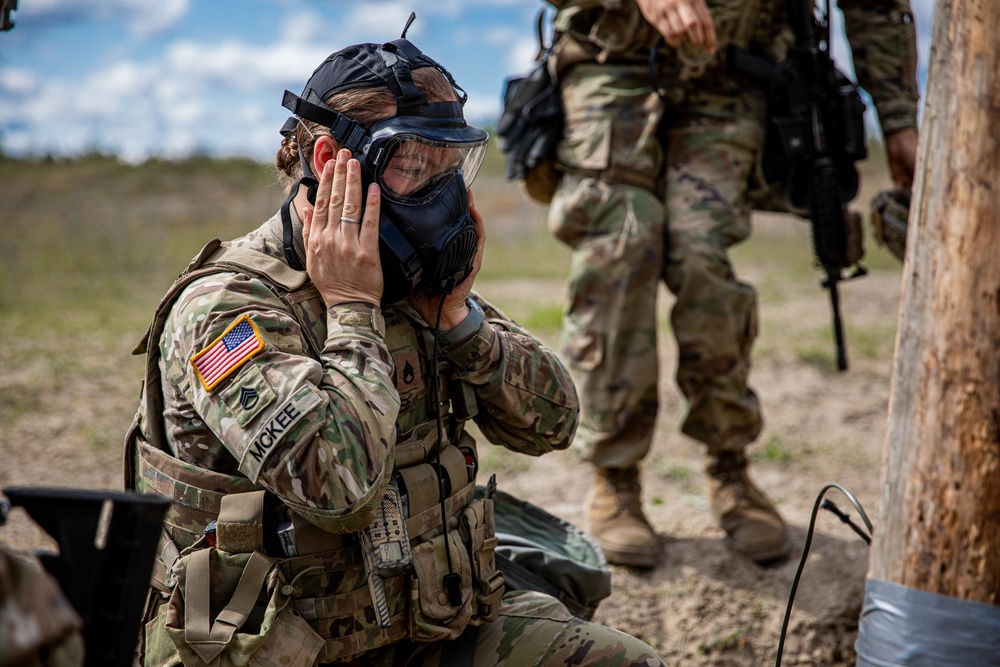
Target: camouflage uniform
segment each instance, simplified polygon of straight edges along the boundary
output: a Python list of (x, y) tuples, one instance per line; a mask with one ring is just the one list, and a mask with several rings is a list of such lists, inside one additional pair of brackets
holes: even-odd
[(84, 649), (82, 635), (83, 622), (62, 593), (54, 579), (37, 565), (12, 553), (0, 544), (0, 665), (23, 667), (81, 667), (84, 663)]
[[(355, 660), (365, 664), (391, 664), (400, 650), (418, 654), (432, 644), (412, 642), (414, 621), (406, 618), (413, 599), (404, 576), (385, 580), (393, 626), (381, 632), (376, 626), (354, 535), (369, 523), (393, 473), (415, 472), (405, 479), (410, 492), (408, 528), (415, 547), (441, 538), (441, 510), (416, 473), (431, 471), (438, 440), (432, 390), (434, 333), (405, 301), (381, 308), (365, 303), (344, 303), (327, 308), (304, 273), (289, 270), (282, 252), (282, 222), (278, 214), (255, 231), (222, 247), (226, 252), (252, 251), (273, 264), (269, 274), (283, 273), (294, 280), (287, 293), (223, 260), (203, 275), (192, 273), (205, 259), (196, 257), (187, 273), (194, 277), (163, 302), (162, 334), (139, 348), (150, 348), (146, 391), (162, 392), (163, 449), (157, 452), (149, 436), (158, 426), (147, 416), (151, 404), (144, 402), (130, 435), (126, 458), (126, 480), (140, 490), (170, 495), (176, 501), (166, 520), (167, 537), (160, 553), (194, 547), (207, 523), (219, 514), (219, 495), (264, 488), (296, 525), (300, 556), (278, 561), (283, 578), (296, 584), (293, 607), (320, 636), (319, 662)], [(471, 414), (487, 439), (519, 453), (536, 455), (567, 447), (577, 423), (577, 398), (569, 376), (555, 355), (476, 294), (486, 316), (470, 339), (441, 346), (439, 371), (444, 437), (440, 462), (453, 488), (447, 498), (450, 536), (457, 534), (452, 522), (467, 521), (474, 481), (475, 445), (463, 426)], [(496, 621), (483, 612), (487, 581), (481, 581), (479, 604), (448, 632), (458, 635), (471, 617), (480, 623), (476, 664), (521, 664), (522, 653), (544, 665), (559, 660), (567, 650), (591, 664), (612, 658), (623, 664), (661, 664), (649, 646), (616, 631), (572, 618), (552, 597), (507, 592)], [(243, 321), (246, 357), (225, 374), (197, 362), (235, 324)], [(475, 577), (492, 565), (492, 546), (488, 541), (469, 549)], [(171, 587), (169, 558), (153, 573), (165, 598)], [(292, 212), (298, 250), (302, 254), (301, 225)], [(309, 540), (322, 546), (305, 549)]]
[[(661, 49), (657, 79), (666, 102), (652, 90), (648, 54), (658, 35), (642, 17), (633, 0), (556, 0), (556, 42), (551, 64), (560, 81), (567, 125), (557, 158), (565, 173), (550, 208), (549, 225), (554, 235), (572, 248), (568, 305), (564, 321), (563, 348), (580, 393), (583, 412), (576, 442), (585, 458), (601, 468), (625, 469), (641, 460), (649, 450), (658, 404), (657, 390), (656, 293), (661, 278), (676, 297), (670, 320), (680, 350), (676, 379), (689, 404), (681, 431), (706, 444), (710, 455), (741, 451), (761, 433), (762, 421), (757, 397), (747, 383), (751, 348), (757, 333), (757, 307), (754, 287), (738, 279), (728, 258), (728, 248), (751, 234), (748, 183), (763, 145), (765, 102), (761, 92), (726, 74), (721, 58), (686, 47)], [(882, 0), (873, 6), (853, 0), (841, 1), (860, 83), (872, 96), (885, 134), (916, 125), (915, 36), (908, 0)], [(784, 58), (794, 38), (779, 0), (708, 0), (722, 55), (728, 44), (749, 48), (777, 62)], [(660, 174), (657, 187), (645, 182)]]

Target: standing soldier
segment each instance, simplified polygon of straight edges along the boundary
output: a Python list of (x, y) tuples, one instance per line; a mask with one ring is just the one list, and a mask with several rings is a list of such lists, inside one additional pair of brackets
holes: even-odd
[[(587, 511), (590, 529), (611, 563), (651, 568), (658, 560), (658, 538), (642, 511), (639, 465), (649, 448), (658, 407), (655, 303), (660, 279), (676, 297), (670, 319), (679, 349), (677, 383), (689, 403), (681, 431), (707, 446), (706, 470), (712, 511), (733, 547), (761, 564), (787, 557), (790, 547), (786, 525), (774, 506), (748, 477), (745, 448), (757, 438), (763, 426), (757, 396), (748, 385), (751, 348), (758, 330), (755, 288), (736, 277), (727, 249), (750, 235), (749, 181), (765, 140), (765, 98), (747, 81), (727, 73), (724, 54), (729, 45), (745, 48), (775, 63), (783, 61), (794, 41), (785, 1), (772, 0), (672, 0), (550, 0), (556, 8), (554, 46), (549, 66), (559, 81), (566, 127), (557, 151), (557, 167), (563, 174), (549, 210), (549, 228), (572, 249), (569, 301), (564, 321), (564, 350), (581, 396), (582, 416), (576, 444), (595, 470)], [(897, 187), (909, 188), (916, 154), (916, 37), (908, 0), (841, 1), (859, 82), (873, 98), (885, 138), (890, 170)], [(655, 49), (655, 71), (651, 73), (651, 49)]]
[(300, 96), (286, 91), (283, 104), (294, 114), (285, 125), (276, 166), (295, 182), (279, 212), (257, 229), (230, 243), (210, 242), (163, 298), (141, 350), (148, 354), (143, 402), (126, 444), (126, 484), (173, 499), (165, 524), (142, 649), (145, 664), (276, 664), (293, 667), (332, 663), (379, 665), (456, 664), (444, 647), (458, 647), (476, 665), (663, 664), (648, 645), (623, 633), (573, 617), (554, 597), (528, 592), (507, 591), (494, 563), (495, 535), (491, 489), (476, 497), (477, 445), (465, 428), (471, 418), (490, 441), (524, 454), (537, 455), (567, 447), (577, 425), (577, 396), (558, 357), (471, 290), (481, 262), (486, 227), (467, 190), (482, 161), (488, 135), (463, 120), (464, 94), (445, 69), (404, 38), (385, 44), (358, 44), (334, 53), (316, 69)]

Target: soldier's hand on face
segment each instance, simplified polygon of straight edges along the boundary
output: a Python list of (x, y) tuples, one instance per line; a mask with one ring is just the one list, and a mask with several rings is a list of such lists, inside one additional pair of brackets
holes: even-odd
[(645, 19), (663, 36), (667, 44), (673, 47), (678, 47), (685, 44), (702, 47), (713, 53), (717, 47), (717, 38), (713, 21), (704, 0), (636, 0), (638, 6)]
[(461, 323), (470, 312), (466, 300), (471, 291), (475, 278), (481, 267), (485, 242), (485, 225), (483, 217), (476, 206), (471, 190), (468, 190), (469, 211), (474, 223), (478, 239), (471, 273), (447, 295), (411, 295), (407, 298), (411, 305), (430, 326), (436, 326), (438, 308), (444, 298), (444, 303), (441, 309), (441, 319), (437, 330), (448, 331)]
[(303, 211), (303, 231), (306, 259), (306, 271), (327, 305), (355, 301), (379, 304), (383, 289), (383, 277), (379, 255), (378, 232), (380, 205), (380, 192), (374, 183), (368, 190), (366, 210), (362, 219), (362, 190), (360, 166), (347, 149), (341, 149), (335, 159), (328, 160), (323, 168), (317, 191), (315, 205)]
[(886, 150), (891, 176), (896, 187), (908, 190), (912, 188), (918, 143), (918, 134), (915, 128), (910, 127), (893, 133), (886, 137)]

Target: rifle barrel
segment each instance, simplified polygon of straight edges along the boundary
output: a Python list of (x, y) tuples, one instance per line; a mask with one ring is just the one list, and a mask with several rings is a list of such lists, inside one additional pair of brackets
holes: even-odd
[(837, 369), (842, 372), (847, 370), (848, 366), (846, 350), (846, 346), (840, 312), (839, 301), (838, 283), (840, 279), (840, 275), (835, 275), (831, 272), (828, 272), (826, 286), (830, 294), (833, 326), (835, 345)]

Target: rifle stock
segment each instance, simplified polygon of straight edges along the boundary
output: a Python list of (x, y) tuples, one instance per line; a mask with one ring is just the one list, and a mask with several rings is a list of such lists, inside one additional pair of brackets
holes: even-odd
[[(111, 492), (46, 488), (5, 488), (4, 492), (12, 506), (21, 506), (58, 544), (59, 554), (39, 553), (38, 558), (59, 584), (64, 594), (84, 621), (85, 667), (130, 667), (133, 663), (156, 551), (163, 528), (163, 519), (172, 501), (164, 497), (128, 492)], [(107, 504), (110, 508), (103, 544), (97, 544), (101, 520)]]

